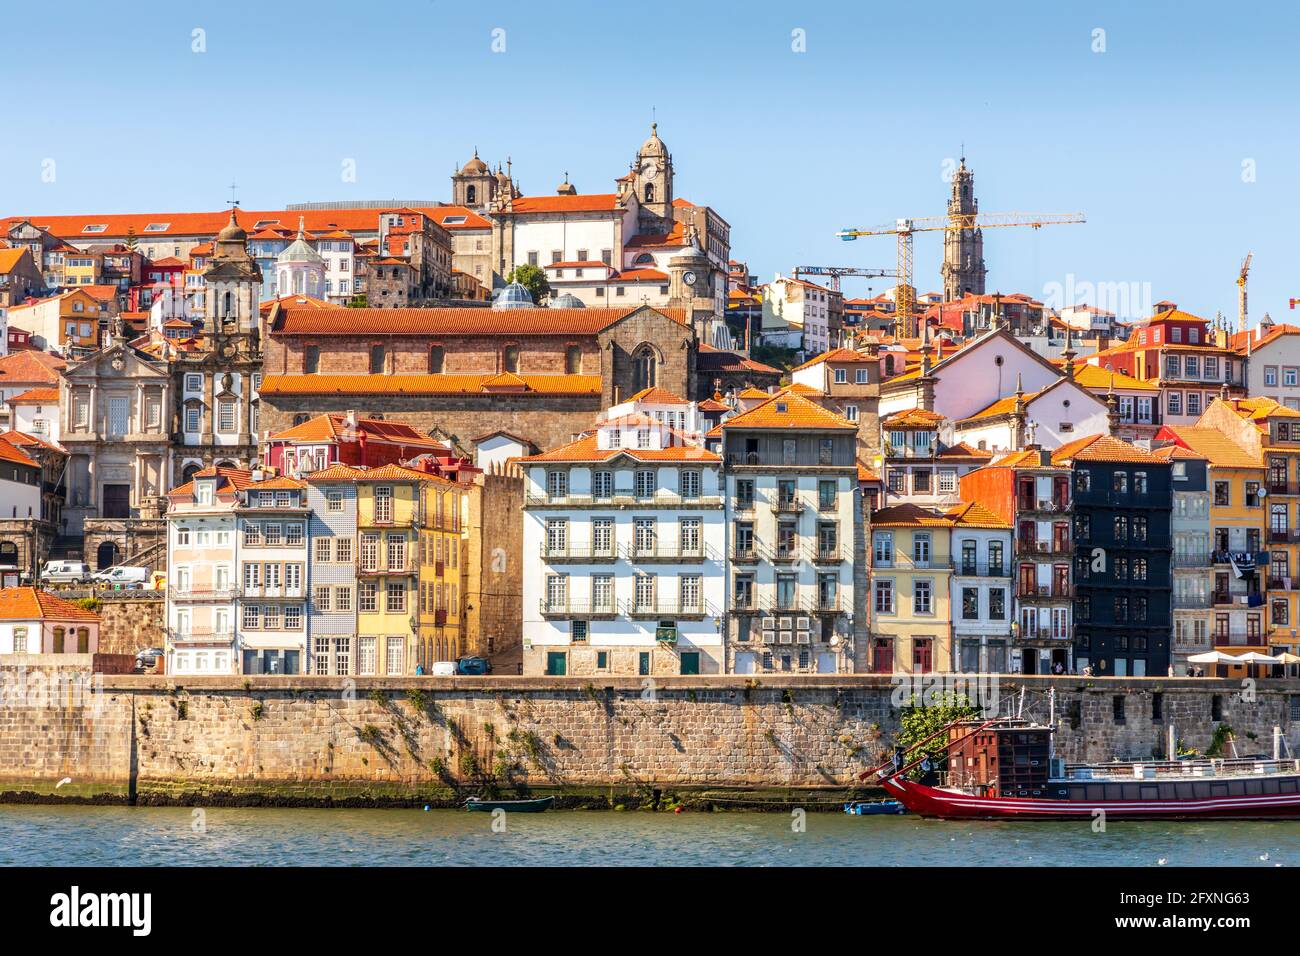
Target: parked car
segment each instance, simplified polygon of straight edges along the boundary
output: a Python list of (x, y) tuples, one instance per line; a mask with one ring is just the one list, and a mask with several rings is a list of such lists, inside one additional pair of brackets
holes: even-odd
[(119, 566), (94, 573), (93, 580), (99, 587), (125, 587), (129, 588), (142, 587), (149, 578), (149, 569), (142, 567)]
[(457, 664), (453, 661), (436, 661), (431, 664), (429, 673), (434, 676), (455, 676), (457, 673)]
[(165, 652), (162, 648), (154, 647), (139, 650), (135, 656), (135, 670), (138, 674), (154, 670), (159, 662), (164, 658)]
[(91, 580), (92, 573), (87, 563), (79, 561), (57, 560), (46, 561), (41, 573), (41, 579), (43, 583), (60, 583), (65, 584), (86, 582)]
[(490, 662), (486, 658), (474, 656), (461, 657), (457, 662), (457, 673), (461, 675), (469, 675), (473, 676), (490, 674), (492, 669)]

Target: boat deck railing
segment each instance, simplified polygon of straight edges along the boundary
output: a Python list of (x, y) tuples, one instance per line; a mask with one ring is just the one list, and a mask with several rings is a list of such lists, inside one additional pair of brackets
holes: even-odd
[(1119, 780), (1168, 779), (1192, 777), (1231, 777), (1300, 773), (1300, 759), (1289, 758), (1275, 760), (1211, 758), (1195, 760), (1119, 762), (1105, 765), (1067, 764), (1063, 780), (1075, 781), (1084, 780)]

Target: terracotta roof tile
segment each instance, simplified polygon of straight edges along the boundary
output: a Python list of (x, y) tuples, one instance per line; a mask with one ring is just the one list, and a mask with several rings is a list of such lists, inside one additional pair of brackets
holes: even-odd
[(820, 430), (857, 430), (857, 425), (801, 395), (786, 390), (778, 393), (750, 410), (734, 416), (722, 423), (722, 428), (759, 429), (787, 429), (798, 428)]
[(698, 461), (704, 463), (716, 463), (721, 460), (718, 455), (698, 445), (684, 441), (666, 448), (658, 449), (618, 448), (598, 448), (597, 435), (593, 432), (569, 443), (533, 456), (523, 457), (515, 460), (523, 463), (532, 462), (607, 461), (624, 455), (638, 461)]
[(849, 348), (836, 348), (820, 354), (796, 367), (791, 371), (798, 371), (823, 362), (875, 364), (879, 360)]
[[(343, 309), (307, 308), (283, 301), (272, 331), (273, 335), (300, 334), (331, 335), (410, 334), (472, 335), (510, 334), (515, 335), (594, 335), (643, 307), (605, 308), (548, 308), (495, 310), (488, 308), (371, 308)], [(686, 325), (684, 312), (680, 309), (655, 309), (680, 325)]]
[(1053, 452), (1052, 464), (1064, 464), (1073, 460), (1130, 463), (1138, 463), (1167, 464), (1166, 460), (1158, 457), (1130, 443), (1109, 435), (1096, 434), (1084, 437), (1062, 445)]
[(57, 385), (60, 379), (59, 372), (67, 366), (65, 360), (49, 353), (31, 350), (10, 353), (0, 358), (0, 385), (12, 387), (9, 383), (24, 383)]
[(1178, 443), (1187, 447), (1209, 461), (1211, 465), (1225, 468), (1262, 469), (1264, 465), (1262, 458), (1252, 455), (1218, 429), (1205, 427), (1187, 426), (1167, 426), (1164, 430), (1173, 435)]
[(29, 620), (77, 621), (98, 623), (101, 619), (98, 614), (35, 587), (23, 586), (0, 590), (0, 620), (20, 621)]
[(945, 420), (943, 415), (926, 409), (914, 408), (894, 413), (886, 417), (882, 422), (883, 427), (915, 427), (934, 428)]
[(9, 399), (9, 404), (50, 404), (59, 402), (59, 388), (50, 387), (38, 388), (40, 387), (27, 390)]
[(689, 404), (686, 400), (663, 388), (655, 386), (651, 386), (637, 393), (625, 401), (632, 402), (640, 402), (648, 404), (662, 404), (685, 405)]

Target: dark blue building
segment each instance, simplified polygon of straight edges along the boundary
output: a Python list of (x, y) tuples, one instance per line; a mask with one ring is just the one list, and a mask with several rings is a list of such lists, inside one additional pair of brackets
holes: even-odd
[(1066, 444), (1053, 453), (1053, 463), (1069, 465), (1072, 469), (1075, 546), (1074, 653), (1076, 670), (1090, 665), (1097, 676), (1164, 676), (1171, 662), (1171, 631), (1172, 495), (1171, 462), (1115, 437), (1096, 435)]

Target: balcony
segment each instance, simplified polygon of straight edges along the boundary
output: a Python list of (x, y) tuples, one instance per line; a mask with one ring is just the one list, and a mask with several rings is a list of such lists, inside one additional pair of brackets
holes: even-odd
[(232, 629), (216, 630), (194, 630), (182, 631), (169, 628), (167, 634), (169, 642), (176, 644), (192, 644), (225, 643), (231, 642), (235, 636)]
[(717, 556), (711, 549), (702, 547), (684, 549), (678, 546), (656, 542), (648, 546), (624, 545), (621, 550), (622, 556), (631, 562), (638, 563), (666, 562), (681, 563), (701, 562), (707, 559), (715, 560)]
[(1017, 597), (1026, 601), (1061, 600), (1070, 599), (1073, 595), (1073, 589), (1070, 585), (1058, 583), (1053, 585), (1044, 585), (1020, 586), (1017, 591)]
[(1173, 568), (1178, 569), (1191, 569), (1208, 568), (1211, 564), (1211, 556), (1209, 552), (1199, 552), (1188, 554), (1175, 552), (1173, 558)]
[(624, 601), (622, 607), (624, 615), (630, 618), (700, 618), (717, 615), (717, 610), (710, 602), (701, 601), (685, 604), (678, 601), (661, 599), (651, 603), (632, 601)]
[(219, 602), (227, 602), (238, 598), (242, 593), (241, 589), (233, 587), (193, 587), (189, 588), (169, 587), (167, 591), (167, 597), (173, 600), (192, 602), (212, 601)]
[(1286, 544), (1300, 540), (1300, 537), (1295, 530), (1279, 529), (1269, 529), (1266, 533), (1267, 537), (1266, 539), (1268, 544)]
[(1290, 482), (1286, 481), (1278, 482), (1269, 481), (1266, 486), (1270, 495), (1286, 495), (1293, 496), (1300, 495), (1300, 482)]
[(1244, 630), (1230, 629), (1226, 631), (1216, 631), (1212, 636), (1212, 644), (1216, 649), (1222, 647), (1265, 647), (1266, 641), (1262, 633), (1250, 633)]
[(836, 546), (809, 548), (809, 556), (814, 564), (835, 564), (852, 561), (853, 557), (850, 551)]
[(615, 561), (618, 555), (612, 545), (604, 548), (598, 548), (588, 545), (569, 545), (565, 547), (550, 548), (543, 542), (539, 549), (542, 560), (550, 564), (571, 563), (601, 563)]
[(970, 577), (990, 577), (1001, 578), (1010, 576), (1010, 564), (998, 563), (954, 561), (951, 566), (955, 575)]
[[(1227, 592), (1216, 590), (1212, 592), (1212, 602), (1214, 606), (1234, 607), (1238, 608), (1249, 607), (1263, 607), (1262, 595), (1257, 592), (1241, 592), (1231, 591)], [(1249, 603), (1252, 598), (1256, 599), (1256, 604)]]
[(796, 546), (785, 548), (778, 546), (776, 550), (771, 553), (769, 559), (774, 563), (792, 563), (798, 561), (805, 556), (805, 552)]
[(771, 508), (774, 513), (783, 514), (798, 514), (802, 509), (801, 500), (797, 497), (778, 497), (771, 503)]
[(733, 563), (744, 564), (753, 564), (762, 560), (766, 553), (761, 549), (755, 546), (747, 547), (739, 547), (733, 545), (730, 551), (730, 559)]
[(1041, 513), (1056, 514), (1068, 512), (1070, 508), (1069, 501), (1052, 498), (1038, 498), (1034, 499), (1024, 498), (1018, 498), (1016, 502), (1017, 512), (1022, 513), (1036, 512)]
[(243, 589), (242, 593), (244, 598), (253, 598), (261, 600), (304, 600), (306, 595), (306, 589), (300, 586), (290, 587), (256, 587), (248, 586)]
[(1073, 554), (1073, 540), (1068, 538), (1046, 541), (1018, 539), (1016, 543), (1017, 554), (1023, 555), (1065, 556)]
[(358, 564), (356, 570), (358, 576), (410, 575), (418, 572), (416, 566), (409, 561), (399, 565), (387, 565), (383, 566)]
[(540, 616), (547, 618), (611, 618), (617, 615), (617, 606), (613, 601), (598, 603), (578, 601), (570, 601), (550, 602), (543, 598), (540, 602)]
[[(1239, 567), (1244, 561), (1251, 562), (1257, 567), (1266, 567), (1270, 557), (1266, 551), (1246, 551), (1216, 550), (1211, 553), (1211, 557), (1214, 564), (1229, 565), (1235, 559)], [(1253, 572), (1256, 568), (1250, 568), (1248, 572)]]
[(1267, 582), (1268, 591), (1281, 591), (1300, 590), (1300, 579), (1289, 577), (1277, 578), (1270, 576)]

